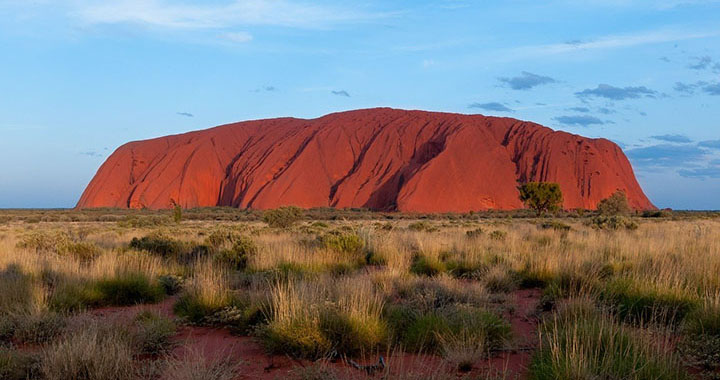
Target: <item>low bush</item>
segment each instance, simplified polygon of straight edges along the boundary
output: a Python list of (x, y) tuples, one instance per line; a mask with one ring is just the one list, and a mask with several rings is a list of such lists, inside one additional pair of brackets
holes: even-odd
[(490, 240), (503, 241), (507, 238), (507, 232), (500, 230), (493, 230), (489, 235)]
[(354, 232), (345, 233), (338, 231), (334, 231), (319, 236), (318, 240), (321, 245), (328, 249), (334, 250), (338, 252), (353, 254), (360, 253), (364, 245), (363, 239)]
[(543, 323), (540, 329), (541, 343), (533, 358), (530, 368), (530, 378), (536, 380), (575, 379), (643, 379), (672, 380), (689, 379), (676, 357), (652, 341), (652, 337), (643, 335), (616, 322), (611, 317), (600, 314), (589, 305), (584, 307), (574, 307), (554, 315)]
[(510, 337), (511, 333), (510, 325), (495, 314), (476, 307), (455, 305), (424, 312), (406, 305), (396, 305), (388, 308), (386, 315), (397, 343), (407, 350), (417, 352), (429, 350), (450, 355), (451, 351), (458, 352), (464, 343), (472, 340), (475, 344), (476, 353), (486, 354), (492, 351), (501, 348)]
[(605, 216), (601, 215), (596, 217), (592, 219), (591, 224), (593, 228), (604, 230), (619, 230), (623, 229), (628, 230), (637, 230), (639, 226), (636, 222), (629, 218), (622, 216)]
[(7, 380), (23, 380), (39, 378), (37, 363), (37, 357), (34, 355), (0, 347), (0, 379)]
[(164, 378), (176, 380), (231, 380), (236, 378), (238, 374), (238, 362), (227, 356), (211, 357), (207, 357), (200, 351), (193, 351), (183, 358), (171, 358), (165, 361), (163, 370)]
[(413, 260), (410, 268), (410, 272), (416, 274), (430, 276), (434, 276), (444, 272), (447, 270), (445, 263), (440, 260), (436, 257), (433, 257), (421, 255), (416, 255)]
[(682, 322), (686, 315), (698, 306), (698, 302), (696, 298), (685, 294), (680, 291), (666, 290), (660, 289), (649, 284), (642, 284), (634, 280), (621, 278), (610, 281), (606, 284), (601, 293), (601, 300), (613, 307), (615, 313), (621, 320), (636, 323), (643, 323), (654, 322), (674, 325)]
[(165, 294), (163, 287), (156, 281), (151, 280), (148, 275), (140, 272), (128, 272), (119, 274), (114, 278), (98, 280), (95, 285), (101, 296), (100, 303), (104, 305), (122, 306), (146, 303), (156, 303), (163, 299)]
[(302, 217), (303, 210), (294, 206), (285, 206), (287, 207), (282, 207), (272, 210), (266, 210), (263, 214), (263, 221), (268, 224), (269, 227), (274, 228), (289, 228), (296, 224)]
[(38, 313), (27, 315), (22, 315), (15, 317), (15, 325), (13, 337), (17, 342), (33, 344), (43, 344), (49, 342), (61, 334), (67, 322), (64, 317), (56, 313), (48, 312), (50, 313)]
[(419, 222), (414, 222), (409, 224), (408, 227), (409, 230), (421, 232), (422, 231), (429, 232), (433, 232), (438, 231), (438, 228), (434, 226), (428, 222), (422, 221), (417, 221)]
[(164, 287), (158, 281), (154, 281), (146, 274), (139, 272), (118, 273), (115, 277), (93, 281), (69, 281), (61, 283), (52, 293), (49, 300), (49, 304), (52, 310), (63, 312), (80, 310), (102, 306), (121, 306), (145, 303), (156, 303), (163, 299), (165, 295)]
[(190, 254), (193, 250), (194, 247), (189, 243), (169, 238), (159, 235), (150, 235), (139, 238), (133, 238), (129, 244), (129, 248), (141, 251), (145, 251), (165, 257), (176, 257), (176, 258)]
[(132, 334), (132, 344), (140, 354), (157, 355), (168, 352), (172, 346), (171, 338), (173, 337), (176, 331), (176, 325), (172, 320), (149, 311), (145, 311), (138, 314), (135, 319)]
[(542, 229), (552, 229), (558, 231), (569, 231), (572, 229), (570, 225), (561, 222), (559, 221), (553, 220), (551, 221), (545, 221), (538, 226)]
[(57, 341), (44, 348), (40, 356), (40, 371), (45, 379), (117, 380), (129, 380), (134, 378), (133, 350), (126, 337), (127, 333), (114, 328), (102, 328), (94, 326), (85, 326), (69, 333)]
[(484, 232), (482, 228), (477, 228), (475, 229), (466, 231), (466, 236), (469, 238), (476, 238), (482, 236)]
[(235, 238), (232, 248), (228, 249), (223, 249), (216, 253), (215, 256), (216, 260), (236, 270), (242, 270), (246, 268), (250, 257), (257, 254), (258, 248), (252, 239), (240, 236), (240, 237)]
[(162, 275), (157, 278), (157, 283), (161, 286), (165, 294), (170, 295), (174, 295), (178, 293), (182, 288), (184, 280), (181, 276), (173, 275)]

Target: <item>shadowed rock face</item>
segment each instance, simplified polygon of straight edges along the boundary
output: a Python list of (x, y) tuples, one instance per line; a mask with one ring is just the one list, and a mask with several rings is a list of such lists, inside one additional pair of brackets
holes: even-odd
[(169, 208), (175, 201), (183, 207), (224, 206), (264, 209), (287, 205), (305, 207), (354, 207), (412, 212), (464, 212), (472, 210), (522, 208), (516, 187), (518, 182), (547, 181), (560, 183), (564, 197), (564, 208), (592, 208), (617, 190), (624, 190), (632, 207), (639, 209), (654, 208), (636, 181), (630, 164), (618, 145), (604, 139), (591, 139), (508, 118), (388, 109), (382, 108), (337, 113), (311, 120), (287, 118), (242, 122), (189, 133), (127, 143), (116, 150), (100, 168), (78, 202), (78, 207)]

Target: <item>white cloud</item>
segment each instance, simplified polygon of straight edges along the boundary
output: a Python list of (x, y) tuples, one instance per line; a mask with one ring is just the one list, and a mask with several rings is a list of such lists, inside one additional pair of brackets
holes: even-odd
[(336, 24), (345, 22), (369, 20), (388, 16), (390, 14), (364, 12), (359, 10), (313, 4), (309, 2), (302, 2), (286, 0), (235, 0), (223, 3), (199, 4), (180, 3), (167, 0), (127, 0), (101, 1), (94, 0), (72, 2), (71, 15), (88, 24), (138, 24), (154, 27), (180, 29), (197, 29), (226, 28), (253, 25), (264, 25), (309, 28), (323, 28)]
[(246, 32), (228, 32), (230, 33), (225, 33), (221, 35), (222, 38), (229, 41), (237, 43), (244, 43), (249, 42), (253, 39), (252, 35)]
[(681, 41), (686, 40), (699, 39), (720, 36), (720, 31), (700, 32), (681, 32), (670, 30), (660, 30), (656, 31), (650, 31), (633, 34), (616, 35), (606, 36), (588, 41), (578, 40), (565, 43), (525, 46), (510, 49), (506, 52), (509, 56), (517, 58), (522, 57), (555, 55), (592, 50), (623, 48), (651, 44)]

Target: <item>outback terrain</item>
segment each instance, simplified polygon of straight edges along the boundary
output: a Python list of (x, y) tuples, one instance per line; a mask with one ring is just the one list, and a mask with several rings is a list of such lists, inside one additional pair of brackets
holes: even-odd
[(0, 373), (2, 379), (395, 379), (717, 379), (720, 375), (720, 223), (717, 214), (652, 211), (611, 215), (579, 210), (541, 218), (528, 211), (445, 214), (378, 213), (360, 210), (298, 209), (290, 207), (261, 212), (225, 208), (153, 211), (111, 210), (4, 210), (0, 215)]

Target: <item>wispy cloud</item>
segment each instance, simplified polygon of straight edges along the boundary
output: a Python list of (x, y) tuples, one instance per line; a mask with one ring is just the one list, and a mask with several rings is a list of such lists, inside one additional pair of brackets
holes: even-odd
[(555, 120), (562, 124), (572, 126), (578, 126), (587, 127), (593, 125), (602, 125), (606, 123), (598, 118), (593, 116), (587, 115), (571, 115), (569, 116), (560, 116), (555, 118)]
[(581, 98), (594, 97), (600, 97), (613, 100), (617, 100), (636, 99), (642, 97), (653, 97), (658, 93), (644, 86), (634, 87), (626, 87), (622, 88), (600, 83), (596, 89), (587, 89), (575, 93), (575, 95)]
[(702, 57), (696, 57), (694, 58), (694, 62), (689, 65), (688, 64), (688, 68), (695, 70), (704, 70), (710, 67), (713, 61), (711, 57), (709, 56), (704, 56)]
[(498, 102), (480, 103), (476, 103), (469, 104), (468, 108), (475, 109), (480, 109), (488, 111), (505, 112), (515, 112), (503, 104)]
[(229, 33), (224, 33), (220, 35), (221, 37), (222, 38), (231, 42), (238, 43), (244, 43), (252, 41), (253, 37), (250, 33), (244, 32), (227, 32)]
[(102, 1), (93, 0), (82, 2), (71, 2), (71, 15), (88, 24), (137, 24), (161, 28), (204, 29), (227, 28), (252, 25), (266, 25), (305, 28), (322, 28), (343, 23), (389, 17), (392, 13), (369, 12), (356, 8), (348, 8), (336, 6), (319, 5), (312, 2), (304, 2), (284, 0), (236, 0), (228, 2), (208, 2), (201, 5), (173, 2), (166, 0), (136, 0)]
[(185, 112), (177, 112), (176, 114), (180, 116), (182, 116), (190, 118), (194, 117), (195, 116), (191, 113)]
[(704, 92), (710, 95), (716, 96), (720, 96), (720, 83), (715, 83), (717, 84), (709, 84), (703, 87), (702, 88)]
[(650, 137), (656, 140), (674, 143), (691, 143), (692, 141), (690, 138), (684, 135), (678, 134), (668, 134), (664, 135), (660, 135), (652, 136)]
[(333, 90), (330, 92), (334, 95), (346, 97), (350, 97), (350, 95), (347, 91), (343, 90)]
[(81, 152), (78, 154), (90, 157), (97, 158), (103, 157), (103, 154), (100, 153), (95, 151), (84, 151), (86, 152)]
[(504, 53), (517, 58), (526, 57), (547, 56), (571, 53), (581, 51), (623, 48), (652, 44), (698, 39), (720, 36), (720, 30), (708, 31), (683, 31), (667, 29), (648, 31), (632, 34), (626, 34), (602, 36), (591, 40), (575, 40), (568, 42), (549, 44), (524, 46), (510, 49)]
[(498, 78), (499, 81), (504, 83), (514, 90), (527, 90), (540, 85), (555, 83), (558, 81), (548, 76), (544, 76), (524, 71), (519, 76), (511, 77), (504, 77)]
[(720, 140), (705, 140), (707, 141), (702, 141), (697, 144), (702, 147), (720, 150)]
[(707, 151), (695, 145), (664, 144), (655, 145), (632, 149), (625, 152), (629, 158), (639, 165), (646, 167), (686, 167), (689, 165), (696, 165), (704, 161)]

